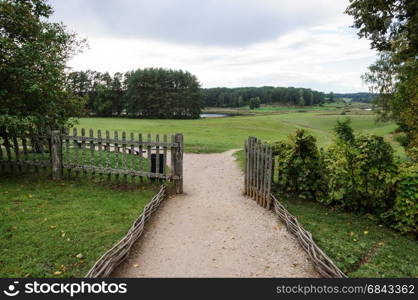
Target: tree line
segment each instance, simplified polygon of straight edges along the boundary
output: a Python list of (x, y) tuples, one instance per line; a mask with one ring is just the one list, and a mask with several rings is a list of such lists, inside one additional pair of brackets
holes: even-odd
[(150, 118), (190, 119), (199, 118), (202, 106), (200, 85), (196, 77), (190, 73), (180, 70), (168, 70), (160, 68), (148, 68), (124, 73), (117, 72), (112, 77), (108, 72), (103, 73), (90, 70), (85, 71), (71, 72), (68, 77), (69, 85), (72, 90), (77, 96), (85, 98), (86, 102), (86, 108), (89, 114), (105, 117), (112, 116), (122, 116)]
[(329, 100), (333, 101), (333, 98), (322, 92), (304, 88), (286, 87), (276, 87), (267, 86), (263, 87), (251, 87), (229, 88), (211, 88), (203, 89), (203, 103), (205, 107), (240, 107), (249, 105), (253, 107), (253, 102), (259, 100), (261, 104), (278, 103), (285, 105), (306, 106), (317, 105)]

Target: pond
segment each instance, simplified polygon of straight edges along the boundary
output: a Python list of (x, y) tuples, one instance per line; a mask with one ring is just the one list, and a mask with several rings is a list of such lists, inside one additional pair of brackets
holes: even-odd
[(204, 118), (215, 118), (226, 117), (230, 116), (228, 114), (224, 114), (210, 113), (204, 113), (199, 115), (201, 116), (199, 117)]

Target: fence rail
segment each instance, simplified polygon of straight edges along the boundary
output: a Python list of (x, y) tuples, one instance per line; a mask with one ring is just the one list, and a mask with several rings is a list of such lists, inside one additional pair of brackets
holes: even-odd
[(61, 179), (65, 171), (68, 176), (88, 173), (94, 175), (102, 176), (106, 175), (109, 179), (113, 176), (118, 180), (122, 179), (128, 182), (128, 175), (133, 182), (139, 177), (141, 181), (146, 178), (165, 180), (170, 180), (174, 182), (174, 188), (177, 193), (182, 193), (183, 176), (182, 172), (183, 152), (183, 134), (167, 135), (135, 135), (131, 132), (128, 137), (125, 132), (114, 131), (112, 138), (109, 131), (105, 131), (103, 136), (101, 130), (96, 131), (81, 129), (79, 134), (75, 127), (70, 135), (69, 131), (63, 133), (59, 131), (51, 131), (43, 134), (33, 133), (27, 135), (8, 133), (2, 133), (0, 139), (0, 172), (19, 172), (47, 170), (51, 171), (52, 177), (56, 179)]

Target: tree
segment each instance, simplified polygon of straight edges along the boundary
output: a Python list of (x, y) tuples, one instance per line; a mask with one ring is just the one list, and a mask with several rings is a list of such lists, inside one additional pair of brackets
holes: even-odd
[(363, 76), (364, 81), (370, 84), (371, 91), (379, 93), (376, 101), (381, 119), (390, 119), (395, 120), (406, 134), (408, 140), (407, 149), (413, 158), (418, 159), (416, 155), (418, 147), (418, 57), (418, 1), (414, 0), (350, 0), (350, 4), (345, 12), (354, 17), (354, 27), (359, 29), (358, 35), (362, 38), (367, 38), (371, 40), (371, 46), (379, 52), (378, 60), (369, 68), (369, 72)]
[(259, 97), (254, 97), (250, 99), (249, 104), (250, 109), (253, 109), (260, 108), (261, 104), (261, 101)]
[(200, 85), (196, 77), (188, 72), (181, 71), (167, 70), (159, 68), (150, 68), (146, 69), (138, 69), (129, 76), (127, 83), (126, 100), (128, 115), (145, 118), (153, 118), (192, 119), (200, 117), (202, 107)]
[(70, 118), (78, 115), (82, 112), (83, 104), (83, 99), (74, 95), (69, 87), (67, 77), (65, 72), (68, 59), (80, 49), (84, 42), (77, 39), (76, 35), (67, 32), (63, 24), (47, 22), (53, 11), (45, 0), (2, 0), (0, 6), (0, 128), (10, 129), (10, 124), (26, 126), (35, 126), (39, 128), (60, 128), (68, 124)]

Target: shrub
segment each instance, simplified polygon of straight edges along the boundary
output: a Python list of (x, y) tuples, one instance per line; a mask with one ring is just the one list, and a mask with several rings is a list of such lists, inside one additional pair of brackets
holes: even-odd
[(327, 153), (325, 160), (327, 175), (329, 192), (327, 202), (340, 204), (345, 207), (355, 211), (372, 213), (378, 215), (392, 207), (394, 197), (397, 168), (393, 158), (393, 150), (391, 146), (380, 137), (372, 135), (362, 135), (354, 139), (353, 143), (348, 143), (340, 139), (331, 147)]
[(280, 192), (295, 194), (303, 198), (316, 199), (324, 194), (323, 188), (326, 186), (324, 180), (323, 171), (324, 169), (320, 153), (316, 145), (316, 140), (312, 135), (308, 134), (302, 129), (297, 131), (295, 135), (291, 136), (288, 143), (276, 143), (276, 147), (277, 159), (276, 164), (278, 171), (278, 188)]
[(384, 215), (386, 222), (389, 226), (405, 234), (407, 233), (411, 233), (417, 236), (418, 232), (418, 165), (413, 163), (404, 163), (400, 169), (396, 190), (396, 197), (393, 208)]

